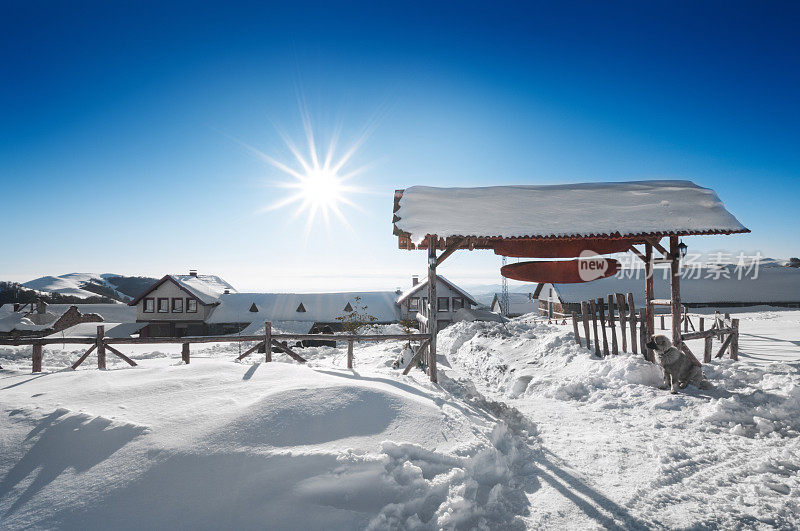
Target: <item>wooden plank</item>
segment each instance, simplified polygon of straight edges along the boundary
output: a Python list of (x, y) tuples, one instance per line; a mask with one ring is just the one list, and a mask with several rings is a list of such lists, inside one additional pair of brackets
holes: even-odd
[(732, 339), (730, 347), (730, 358), (733, 360), (738, 360), (739, 346), (739, 319), (732, 319), (732, 328), (733, 330), (731, 334)]
[(349, 369), (353, 369), (353, 356), (354, 342), (355, 341), (351, 340), (347, 342), (347, 368)]
[(633, 293), (629, 292), (627, 295), (629, 317), (630, 329), (630, 333), (631, 349), (634, 354), (638, 354), (636, 334), (637, 316), (634, 303)]
[(460, 238), (450, 243), (436, 260), (436, 268), (447, 258), (457, 250), (462, 247), (466, 241), (466, 238)]
[[(237, 361), (241, 360), (248, 356), (254, 352), (266, 344), (263, 341), (258, 343), (249, 349), (239, 356), (237, 357)], [(265, 348), (265, 350), (269, 350), (267, 349)]]
[(190, 344), (188, 343), (183, 343), (182, 346), (182, 352), (181, 354), (182, 360), (185, 364), (189, 364), (190, 362)]
[(407, 375), (413, 367), (421, 358), (422, 354), (424, 350), (428, 345), (429, 341), (424, 339), (420, 345), (403, 371), (403, 375)]
[(272, 350), (271, 346), (272, 342), (272, 325), (270, 321), (265, 321), (265, 339), (263, 344), (265, 345), (265, 362), (272, 362)]
[[(654, 238), (648, 238), (647, 241), (649, 243), (654, 247), (661, 253), (665, 259), (670, 259), (671, 255), (660, 243), (658, 239)], [(673, 236), (676, 238), (678, 236)], [(674, 251), (677, 252), (677, 250)]]
[(678, 246), (680, 241), (678, 236), (669, 236), (670, 246), (670, 256), (671, 260), (670, 267), (670, 279), (671, 297), (672, 303), (671, 307), (672, 321), (672, 340), (674, 345), (679, 345), (682, 341), (681, 320), (682, 312), (680, 282), (680, 259)]
[(70, 367), (74, 370), (83, 363), (90, 354), (97, 348), (97, 344), (94, 344)]
[(603, 357), (608, 356), (609, 354), (609, 350), (606, 330), (605, 321), (605, 311), (604, 306), (605, 306), (603, 298), (598, 298), (597, 301), (598, 311), (599, 309), (600, 327), (602, 332), (603, 350)]
[(600, 357), (602, 356), (600, 348), (600, 344), (599, 340), (597, 322), (597, 305), (595, 299), (590, 301), (591, 308), (592, 326), (593, 324), (594, 351), (596, 356)]
[(655, 298), (650, 300), (650, 304), (656, 306), (671, 306), (672, 303), (670, 299), (655, 299)]
[[(653, 257), (653, 248), (651, 243), (645, 243), (645, 250), (646, 259), (645, 266), (645, 314), (646, 318), (642, 325), (644, 329), (643, 331), (645, 339), (654, 335), (655, 328), (654, 317), (652, 302), (654, 298)], [(646, 347), (647, 340), (639, 343), (642, 348), (642, 352), (646, 353), (645, 358), (650, 361), (654, 360), (653, 350)]]
[(701, 367), (702, 365), (693, 353), (686, 344), (685, 342), (680, 342), (680, 348), (687, 356), (692, 362), (695, 366)]
[(106, 358), (104, 336), (104, 326), (100, 324), (97, 328), (97, 361), (98, 369), (106, 369)]
[(277, 340), (273, 339), (273, 345), (277, 347), (277, 348), (291, 357), (297, 361), (301, 363), (306, 363), (306, 360), (293, 351), (288, 347), (278, 342)]
[(572, 312), (572, 317), (574, 337), (575, 341), (578, 346), (582, 346), (578, 325), (576, 312)]
[(654, 355), (652, 350), (646, 347), (647, 339), (647, 323), (646, 325), (647, 316), (646, 309), (642, 308), (640, 311), (639, 342), (641, 351), (645, 359), (649, 361), (654, 361)]
[(590, 305), (585, 301), (581, 301), (581, 312), (583, 323), (584, 331), (586, 339), (586, 345), (587, 349), (591, 350), (591, 344), (589, 323), (588, 306)]
[(627, 321), (625, 297), (622, 293), (616, 293), (615, 296), (617, 301), (617, 305), (619, 313), (619, 320), (621, 332), (622, 352), (628, 352), (627, 346), (626, 327), (626, 323)]
[(106, 348), (114, 354), (122, 359), (130, 365), (133, 366), (137, 366), (137, 364), (132, 360), (121, 352), (109, 345), (105, 345)]
[(717, 336), (721, 333), (724, 334), (732, 333), (733, 329), (734, 328), (727, 328), (717, 329), (713, 328), (708, 330), (695, 332), (691, 332), (682, 334), (682, 340), (686, 341), (691, 340)]
[(712, 349), (713, 337), (714, 336), (710, 335), (704, 338), (704, 363), (709, 363), (712, 359)]
[(665, 319), (663, 314), (661, 315), (660, 316), (660, 326), (661, 330), (665, 330)]
[(715, 358), (720, 358), (723, 356), (724, 352), (728, 347), (732, 341), (733, 337), (733, 334), (728, 334), (727, 338), (726, 339), (723, 343), (716, 355)]
[(43, 350), (42, 344), (38, 343), (34, 343), (32, 346), (32, 372), (37, 373), (42, 372), (42, 361), (43, 357), (42, 348)]
[(610, 294), (608, 295), (609, 317), (608, 316), (611, 330), (612, 348), (612, 354), (617, 355), (619, 354), (617, 338), (616, 331), (616, 326), (614, 312), (614, 296)]

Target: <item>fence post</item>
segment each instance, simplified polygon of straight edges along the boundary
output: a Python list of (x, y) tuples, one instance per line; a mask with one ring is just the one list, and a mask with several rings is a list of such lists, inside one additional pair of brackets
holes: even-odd
[(644, 308), (640, 310), (640, 316), (641, 322), (639, 330), (639, 340), (641, 351), (646, 360), (652, 362), (653, 360), (646, 346), (647, 340), (647, 312)]
[(608, 298), (609, 312), (609, 319), (611, 331), (612, 347), (612, 353), (615, 355), (619, 355), (616, 331), (616, 327), (614, 311), (614, 295), (609, 294)]
[(739, 319), (733, 319), (731, 326), (733, 330), (732, 335), (732, 339), (730, 347), (730, 358), (733, 360), (738, 360), (739, 344)]
[(581, 301), (581, 310), (584, 329), (586, 339), (586, 343), (587, 349), (591, 350), (590, 330), (589, 326), (588, 303), (585, 301)]
[(577, 316), (576, 312), (573, 311), (571, 315), (572, 315), (572, 320), (573, 324), (574, 334), (575, 341), (578, 346), (582, 346), (577, 320)]
[(603, 355), (604, 357), (609, 355), (609, 350), (606, 329), (605, 323), (606, 324), (604, 304), (604, 298), (597, 298), (597, 304), (599, 311), (600, 322), (600, 326), (602, 331), (603, 351)]
[(638, 354), (637, 348), (636, 333), (637, 318), (634, 303), (633, 293), (628, 291), (627, 297), (628, 303), (628, 307), (630, 322), (630, 331), (631, 349), (634, 354)]
[(42, 372), (42, 348), (43, 348), (41, 343), (33, 343), (32, 366), (32, 372), (35, 373)]
[(665, 330), (665, 318), (663, 314), (661, 315), (660, 316), (660, 326), (661, 330)]
[(619, 314), (619, 320), (622, 344), (622, 351), (627, 352), (626, 321), (627, 319), (625, 305), (625, 296), (621, 293), (616, 293), (615, 296), (616, 296), (617, 306)]
[(98, 354), (97, 361), (98, 369), (106, 369), (106, 356), (104, 338), (104, 325), (97, 325), (97, 348)]
[(354, 343), (353, 339), (349, 339), (351, 340), (348, 340), (347, 355), (347, 368), (349, 369), (353, 369), (353, 353)]
[(265, 321), (265, 362), (272, 362), (272, 348), (271, 344), (272, 338), (272, 330), (271, 321)]
[(182, 355), (181, 353), (182, 360), (185, 364), (189, 364), (190, 362), (190, 344), (188, 343), (183, 343), (182, 346)]
[(593, 299), (589, 301), (591, 307), (592, 317), (593, 332), (594, 344), (594, 349), (596, 357), (601, 357), (600, 344), (598, 338), (597, 315), (597, 302)]

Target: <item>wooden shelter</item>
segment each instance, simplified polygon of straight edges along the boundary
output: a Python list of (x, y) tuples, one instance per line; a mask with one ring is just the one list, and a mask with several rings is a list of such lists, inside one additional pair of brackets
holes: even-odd
[[(672, 337), (675, 345), (684, 347), (681, 334), (680, 263), (682, 256), (680, 238), (684, 236), (729, 234), (750, 232), (724, 206), (714, 191), (687, 181), (636, 181), (542, 186), (500, 186), (473, 188), (440, 188), (417, 186), (395, 192), (393, 224), (400, 250), (426, 250), (429, 279), (435, 279), (437, 268), (457, 250), (493, 249), (497, 254), (532, 257), (575, 258), (588, 251), (592, 253), (630, 251), (644, 261), (647, 335), (654, 334), (654, 305), (668, 305), (673, 315)], [(436, 352), (436, 307), (430, 304), (427, 319), (419, 319), (424, 331), (430, 335), (428, 350), (428, 368), (431, 381), (437, 381)], [(671, 271), (671, 299), (655, 299), (653, 295), (653, 266), (658, 263), (669, 263)], [(428, 283), (428, 301), (436, 301), (436, 281)]]

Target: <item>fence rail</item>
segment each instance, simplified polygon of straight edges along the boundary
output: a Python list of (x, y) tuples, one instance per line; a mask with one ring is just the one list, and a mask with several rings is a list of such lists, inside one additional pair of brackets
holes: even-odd
[(106, 349), (133, 367), (135, 362), (112, 345), (161, 344), (182, 344), (181, 358), (186, 364), (190, 364), (190, 343), (232, 343), (257, 342), (255, 345), (236, 358), (240, 360), (262, 348), (266, 356), (266, 362), (272, 361), (272, 352), (277, 350), (286, 354), (301, 363), (306, 363), (305, 359), (297, 353), (288, 345), (288, 341), (324, 341), (347, 342), (348, 346), (347, 368), (353, 368), (353, 346), (355, 342), (399, 341), (417, 341), (422, 343), (418, 349), (417, 355), (426, 347), (425, 341), (430, 339), (429, 334), (416, 333), (400, 334), (298, 334), (286, 333), (272, 334), (271, 322), (266, 321), (264, 334), (254, 335), (214, 336), (192, 336), (176, 338), (169, 337), (163, 338), (135, 338), (131, 337), (119, 338), (105, 337), (105, 325), (98, 325), (96, 337), (30, 338), (0, 339), (0, 345), (15, 346), (32, 345), (32, 373), (42, 372), (43, 346), (57, 344), (91, 345), (90, 347), (71, 367), (76, 370), (96, 349), (99, 369), (105, 369)]

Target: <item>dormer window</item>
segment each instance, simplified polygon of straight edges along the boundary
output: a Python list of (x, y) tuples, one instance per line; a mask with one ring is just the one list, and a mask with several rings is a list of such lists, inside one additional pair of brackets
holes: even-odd
[(300, 304), (297, 308), (296, 312), (306, 312), (306, 310), (301, 302)]
[(344, 310), (342, 311), (350, 312), (354, 311), (350, 303), (348, 302), (344, 308)]
[(250, 308), (249, 311), (249, 312), (256, 313), (259, 311), (255, 303), (253, 303)]

